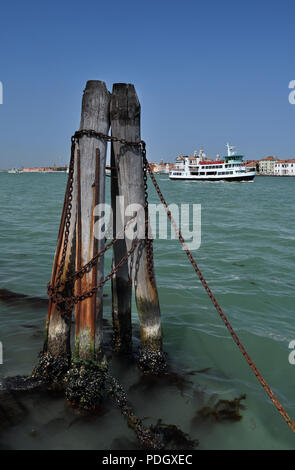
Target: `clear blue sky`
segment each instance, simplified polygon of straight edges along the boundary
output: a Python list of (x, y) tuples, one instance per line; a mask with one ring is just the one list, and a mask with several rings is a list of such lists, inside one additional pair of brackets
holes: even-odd
[(0, 107), (0, 168), (43, 165), (68, 162), (70, 136), (79, 126), (82, 91), (88, 79), (105, 80), (110, 91), (113, 82), (127, 82), (135, 84), (142, 106), (142, 137), (148, 142), (148, 159), (172, 161), (179, 154), (191, 154), (196, 149), (204, 148), (209, 157), (225, 151), (225, 144), (228, 140), (249, 158), (258, 158), (269, 155), (284, 157), (295, 156), (295, 106), (288, 102), (288, 82), (295, 78), (294, 54), (295, 48), (294, 1), (282, 0), (230, 1), (226, 0), (138, 1), (55, 1), (10, 1), (1, 3), (0, 24), (1, 69), (0, 76), (4, 89), (4, 102)]

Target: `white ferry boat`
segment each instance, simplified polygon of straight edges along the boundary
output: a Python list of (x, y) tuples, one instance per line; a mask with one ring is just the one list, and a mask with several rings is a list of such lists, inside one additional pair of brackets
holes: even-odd
[(173, 180), (186, 180), (209, 181), (253, 181), (256, 174), (256, 170), (247, 171), (245, 167), (242, 166), (243, 156), (241, 155), (236, 155), (233, 151), (234, 147), (227, 144), (227, 156), (224, 156), (221, 161), (218, 155), (215, 161), (207, 160), (202, 150), (201, 150), (199, 155), (194, 154), (194, 157), (178, 157), (178, 162), (175, 166), (169, 173), (169, 178)]

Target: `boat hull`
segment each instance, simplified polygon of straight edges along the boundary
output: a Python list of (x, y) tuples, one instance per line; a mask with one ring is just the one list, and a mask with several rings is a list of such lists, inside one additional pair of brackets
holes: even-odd
[(224, 177), (220, 176), (221, 177), (199, 177), (189, 176), (191, 177), (170, 176), (168, 177), (172, 180), (179, 180), (184, 181), (182, 180), (190, 181), (188, 180), (195, 181), (201, 181), (199, 182), (205, 181), (209, 181), (214, 182), (218, 181), (233, 182), (249, 182), (254, 180), (256, 174), (252, 174), (246, 175), (248, 174), (246, 174), (242, 176)]

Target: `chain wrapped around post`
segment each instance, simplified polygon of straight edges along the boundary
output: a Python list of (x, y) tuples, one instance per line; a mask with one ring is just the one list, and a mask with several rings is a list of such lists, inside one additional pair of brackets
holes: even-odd
[(143, 175), (145, 195), (145, 241), (147, 252), (147, 262), (148, 272), (149, 278), (151, 283), (154, 283), (154, 267), (153, 246), (153, 240), (149, 236), (149, 221), (148, 198), (148, 185), (147, 181), (148, 175), (148, 167), (149, 165), (146, 156), (146, 145), (144, 141), (141, 141), (141, 146), (143, 162)]
[[(71, 155), (69, 169), (69, 174), (66, 192), (65, 213), (65, 230), (63, 242), (63, 250), (56, 283), (53, 285), (49, 283), (47, 287), (47, 293), (52, 300), (57, 306), (58, 311), (62, 314), (67, 314), (72, 311), (73, 305), (93, 296), (102, 286), (116, 274), (119, 269), (128, 259), (135, 250), (141, 240), (136, 239), (128, 252), (104, 279), (97, 285), (90, 290), (77, 295), (66, 297), (58, 290), (70, 281), (75, 281), (82, 278), (85, 274), (90, 272), (97, 264), (101, 256), (116, 243), (120, 234), (125, 232), (127, 227), (137, 216), (139, 211), (131, 218), (119, 233), (99, 252), (86, 264), (73, 274), (67, 277), (65, 281), (61, 280), (64, 268), (65, 261), (68, 243), (69, 231), (71, 217), (73, 184), (74, 174), (75, 147), (80, 137), (84, 135), (104, 140), (108, 142), (119, 142), (126, 145), (139, 147), (142, 151), (145, 192), (145, 205), (140, 210), (145, 210), (145, 240), (147, 247), (147, 256), (149, 277), (151, 281), (154, 279), (153, 266), (153, 254), (152, 241), (148, 237), (149, 224), (148, 207), (147, 180), (147, 162), (145, 154), (145, 143), (141, 141), (137, 143), (131, 142), (111, 136), (96, 132), (92, 130), (79, 130), (71, 137)], [(63, 308), (59, 307), (62, 303)]]
[[(72, 210), (72, 198), (73, 188), (74, 172), (75, 150), (75, 141), (72, 137), (71, 142), (71, 152), (69, 168), (69, 174), (66, 191), (65, 204), (65, 220), (64, 225), (65, 229), (64, 233), (62, 255), (60, 263), (58, 267), (58, 272), (56, 280), (56, 286), (66, 285), (67, 282), (61, 283), (61, 278), (63, 274), (64, 269), (69, 237), (69, 233), (71, 220)], [(58, 295), (56, 290), (50, 294), (52, 300), (56, 305), (57, 310), (61, 313), (69, 313), (71, 310), (71, 305), (65, 304), (63, 309), (62, 309), (58, 300)], [(60, 302), (64, 302), (64, 300), (61, 296)]]

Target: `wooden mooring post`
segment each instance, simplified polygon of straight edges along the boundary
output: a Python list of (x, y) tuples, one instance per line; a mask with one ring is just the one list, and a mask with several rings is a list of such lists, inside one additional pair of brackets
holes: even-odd
[[(133, 237), (141, 240), (126, 262), (113, 272), (112, 283), (113, 346), (116, 351), (130, 353), (132, 348), (131, 298), (133, 284), (140, 325), (141, 344), (138, 361), (139, 367), (146, 373), (161, 374), (166, 371), (166, 359), (162, 349), (162, 333), (160, 308), (153, 266), (152, 246), (147, 234), (148, 218), (147, 189), (140, 132), (140, 105), (134, 86), (129, 84), (114, 84), (111, 97), (104, 82), (88, 81), (83, 95), (80, 128), (73, 136), (69, 176), (49, 290), (50, 298), (44, 349), (43, 354), (33, 374), (56, 383), (66, 374), (66, 395), (69, 403), (86, 408), (95, 408), (102, 397), (104, 385), (105, 367), (103, 356), (103, 287), (98, 287), (104, 278), (104, 258), (102, 254), (94, 263), (93, 258), (105, 247), (105, 238), (102, 231), (96, 232), (96, 205), (105, 203), (105, 176), (107, 141), (111, 139), (111, 166), (112, 170), (111, 197), (113, 212), (114, 236), (137, 214), (136, 219), (113, 245), (113, 267), (117, 266), (133, 246)], [(72, 355), (70, 341), (72, 310), (75, 304), (75, 323), (76, 321), (74, 350)], [(112, 137), (107, 136), (111, 123)], [(76, 275), (83, 267), (83, 275)], [(84, 268), (91, 261), (89, 269)], [(117, 226), (120, 220), (121, 227)]]
[[(97, 204), (105, 204), (105, 173), (107, 146), (107, 141), (92, 134), (83, 133), (83, 131), (91, 131), (107, 135), (109, 130), (109, 111), (110, 95), (104, 82), (88, 80), (83, 96), (80, 128), (78, 133), (77, 146), (77, 223), (76, 272), (92, 260), (104, 248), (105, 237), (95, 231)], [(92, 295), (78, 302), (76, 306), (76, 323), (74, 361), (66, 377), (66, 397), (71, 404), (86, 409), (95, 409), (102, 399), (104, 390), (103, 329), (103, 288), (96, 289), (97, 285), (104, 279), (104, 259), (103, 254), (84, 276), (76, 281), (75, 292), (78, 296), (93, 289)]]
[[(131, 311), (132, 289), (132, 280), (129, 274), (128, 263), (125, 263), (112, 278), (112, 308), (113, 330), (113, 348), (116, 352), (123, 353), (130, 353), (132, 346), (132, 332)], [(113, 213), (113, 236), (115, 236), (118, 230), (124, 226), (124, 207), (119, 202), (123, 199), (119, 199), (118, 172), (116, 168), (116, 162), (113, 145), (111, 148), (111, 201)], [(127, 247), (125, 238), (119, 238), (113, 248), (113, 266), (116, 266), (127, 253)]]
[[(16, 378), (6, 384), (12, 390), (53, 389), (63, 389), (68, 403), (87, 412), (97, 410), (106, 394), (120, 410), (130, 427), (135, 433), (143, 449), (160, 450), (175, 439), (186, 439), (186, 435), (172, 425), (173, 437), (168, 426), (160, 423), (146, 427), (129, 402), (125, 390), (108, 369), (103, 349), (103, 285), (112, 278), (113, 350), (122, 353), (132, 353), (131, 297), (133, 284), (139, 317), (141, 341), (138, 364), (143, 372), (157, 375), (168, 373), (165, 355), (162, 350), (162, 333), (160, 309), (153, 263), (152, 241), (149, 235), (147, 184), (147, 161), (145, 157), (145, 145), (140, 139), (140, 106), (134, 86), (129, 84), (114, 84), (112, 97), (103, 81), (88, 81), (83, 96), (80, 129), (75, 132), (71, 140), (71, 156), (68, 180), (50, 283), (48, 287), (49, 303), (43, 352), (38, 363), (30, 377)], [(104, 220), (99, 205), (105, 204), (105, 174), (107, 146), (111, 140), (111, 199), (113, 211), (113, 238), (105, 247), (105, 234)], [(104, 276), (104, 252), (113, 246), (113, 265), (110, 273)], [(73, 308), (76, 322), (74, 346), (71, 349), (71, 329)], [(112, 135), (107, 134), (112, 124)]]
[[(80, 200), (81, 224), (77, 228), (80, 233), (77, 253), (77, 257), (82, 266), (89, 262), (97, 252), (103, 250), (105, 241), (104, 237), (96, 238), (95, 233), (95, 207), (99, 204), (105, 204), (105, 174), (107, 142), (94, 136), (82, 135), (78, 141), (80, 160)], [(102, 356), (102, 329), (103, 291), (101, 287), (95, 294), (81, 302), (76, 310), (76, 331), (75, 356), (84, 359), (90, 359), (94, 360)], [(107, 134), (109, 130), (109, 109), (110, 95), (104, 82), (96, 81), (88, 81), (83, 95), (80, 130), (90, 130)], [(90, 272), (84, 275), (80, 282), (82, 292), (88, 291), (104, 278), (104, 260), (103, 255), (99, 260), (98, 264), (93, 267)]]
[[(140, 146), (136, 145), (132, 146), (123, 143), (112, 141), (112, 163), (117, 169), (117, 181), (116, 192), (124, 198), (123, 204), (126, 224), (138, 210), (137, 223), (137, 236), (143, 238), (140, 244), (129, 261), (129, 273), (132, 278), (140, 324), (141, 346), (139, 357), (139, 365), (144, 372), (162, 373), (166, 368), (165, 356), (162, 351), (162, 333), (160, 308), (155, 278), (151, 279), (149, 274), (147, 246), (144, 238), (145, 230), (145, 210), (139, 210), (145, 207), (146, 199), (144, 180), (143, 161)], [(130, 84), (117, 83), (113, 85), (110, 108), (110, 112), (112, 136), (130, 142), (139, 143), (141, 139), (140, 128), (140, 104), (134, 86)], [(121, 334), (126, 334), (126, 329), (130, 328), (129, 307), (131, 293), (127, 286), (126, 271), (125, 276), (120, 279), (120, 283), (113, 285), (113, 294), (118, 298), (122, 297), (121, 286), (125, 286), (125, 300), (117, 306), (115, 329), (117, 337)], [(114, 249), (114, 257), (116, 261), (125, 251), (126, 247), (122, 244)], [(133, 241), (125, 234), (125, 240), (128, 251)], [(124, 342), (123, 336), (120, 342)], [(113, 207), (114, 212), (117, 207)]]
[[(59, 384), (69, 367), (71, 359), (71, 347), (70, 343), (72, 316), (72, 308), (62, 301), (54, 302), (50, 295), (47, 315), (43, 350), (38, 363), (33, 372), (32, 376), (48, 382)], [(55, 254), (50, 282), (50, 285), (60, 285), (57, 291), (61, 299), (72, 296), (74, 291), (74, 282), (66, 280), (75, 270), (76, 216), (77, 207), (76, 202), (76, 183), (77, 173), (75, 163), (74, 147), (72, 145), (68, 180), (61, 218), (56, 250)]]

